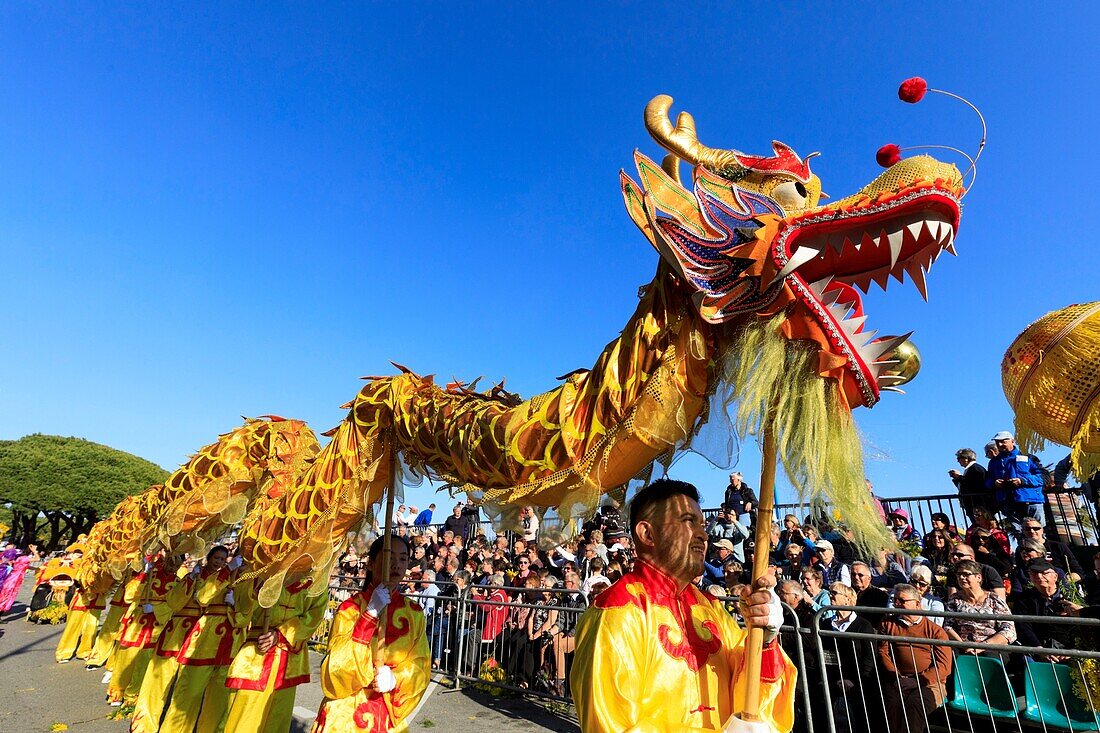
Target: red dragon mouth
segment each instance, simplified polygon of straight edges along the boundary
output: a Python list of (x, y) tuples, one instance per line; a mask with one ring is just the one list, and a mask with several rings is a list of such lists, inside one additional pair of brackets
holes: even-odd
[(779, 271), (772, 282), (785, 278), (797, 298), (805, 303), (828, 338), (833, 353), (846, 360), (848, 367), (844, 372), (846, 392), (856, 391), (864, 405), (870, 406), (877, 402), (881, 391), (893, 389), (903, 378), (894, 373), (892, 353), (909, 336), (876, 338), (877, 332), (865, 329), (866, 317), (856, 285), (866, 294), (872, 282), (886, 290), (890, 276), (903, 283), (906, 274), (927, 301), (926, 273), (945, 250), (954, 254), (953, 244), (960, 217), (959, 201), (954, 191), (936, 183), (849, 207), (826, 208), (786, 222), (778, 234), (772, 252)]

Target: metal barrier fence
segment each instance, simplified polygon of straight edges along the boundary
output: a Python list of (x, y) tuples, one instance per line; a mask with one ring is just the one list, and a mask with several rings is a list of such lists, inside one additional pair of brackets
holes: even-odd
[[(1060, 617), (1011, 616), (905, 609), (906, 617), (930, 617), (952, 627), (987, 619), (1073, 629), (1080, 639), (1071, 648), (1039, 647), (885, 635), (877, 628), (883, 619), (900, 614), (898, 609), (828, 606), (815, 611), (804, 626), (792, 608), (785, 606), (785, 624), (780, 631), (780, 642), (799, 671), (795, 732), (864, 733), (869, 730), (914, 733), (926, 731), (1100, 731), (1100, 620)], [(568, 682), (576, 623), (588, 604), (579, 591), (542, 588), (450, 587), (447, 594), (405, 593), (425, 609), (433, 672), (454, 679), (456, 686), (467, 684), (571, 702)], [(833, 614), (850, 612), (871, 622), (870, 634), (836, 629), (828, 619)], [(328, 639), (326, 622), (315, 639)], [(732, 598), (725, 607), (736, 616)]]
[[(897, 609), (825, 607), (815, 612), (809, 635), (814, 646), (807, 667), (800, 670), (816, 693), (800, 718), (811, 719), (818, 729), (841, 733), (881, 729), (904, 732), (993, 730), (1100, 731), (1100, 700), (1093, 691), (1100, 685), (1100, 652), (1095, 650), (1100, 637), (1100, 620), (1061, 617), (1013, 616), (904, 609), (905, 617), (943, 618), (945, 627), (987, 620), (1073, 629), (1091, 650), (986, 643), (933, 638), (839, 631), (821, 620), (830, 614), (852, 612), (874, 622), (899, 613)], [(886, 629), (921, 628), (903, 624)]]
[[(1083, 488), (1046, 493), (1044, 511), (1048, 537), (1074, 545), (1100, 546), (1100, 523), (1097, 516), (1097, 509), (1085, 494)], [(936, 513), (946, 514), (954, 526), (964, 530), (971, 523), (956, 493), (921, 496), (879, 497), (885, 512), (888, 513), (894, 509), (905, 509), (910, 519), (910, 524), (924, 534), (931, 530), (931, 516)], [(797, 503), (785, 503), (774, 506), (774, 520), (782, 525), (783, 517), (788, 513), (797, 515), (800, 522), (806, 519), (812, 507)], [(480, 533), (492, 539), (498, 534), (504, 534), (510, 548), (518, 536), (514, 531), (496, 532), (491, 521), (480, 520), (473, 523), (472, 537)], [(409, 535), (417, 535), (429, 531), (441, 538), (445, 528), (441, 522), (428, 525), (405, 527)], [(703, 510), (708, 520), (719, 511), (717, 507)], [(832, 509), (826, 504), (819, 511), (828, 516)]]

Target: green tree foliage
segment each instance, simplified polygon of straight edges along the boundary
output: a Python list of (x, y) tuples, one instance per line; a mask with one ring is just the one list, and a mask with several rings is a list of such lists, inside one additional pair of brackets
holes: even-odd
[(0, 503), (9, 505), (14, 519), (12, 533), (16, 540), (31, 541), (43, 529), (39, 521), (44, 517), (50, 532), (46, 549), (53, 549), (64, 539), (71, 540), (109, 512), (124, 496), (137, 493), (166, 479), (169, 473), (157, 465), (128, 453), (79, 438), (34, 434), (15, 441), (0, 441)]

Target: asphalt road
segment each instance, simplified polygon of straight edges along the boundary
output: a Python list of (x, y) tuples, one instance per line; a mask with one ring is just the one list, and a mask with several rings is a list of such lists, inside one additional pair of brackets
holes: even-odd
[[(126, 722), (106, 719), (112, 710), (104, 702), (105, 687), (100, 682), (102, 670), (87, 671), (79, 660), (57, 665), (53, 655), (62, 627), (30, 624), (25, 621), (26, 605), (32, 592), (28, 578), (13, 609), (0, 623), (0, 733), (47, 733), (55, 723), (65, 724), (72, 733), (124, 733), (129, 729)], [(579, 730), (574, 719), (522, 698), (497, 698), (471, 690), (454, 690), (434, 682), (410, 724), (410, 730), (475, 731), (491, 730), (497, 733), (556, 731), (575, 733)], [(321, 699), (320, 687), (314, 682), (297, 688), (293, 733), (307, 733)], [(313, 654), (314, 680), (322, 657)]]

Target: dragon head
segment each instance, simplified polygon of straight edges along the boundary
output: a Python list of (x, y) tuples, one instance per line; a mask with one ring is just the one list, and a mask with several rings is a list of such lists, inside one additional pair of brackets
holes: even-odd
[[(848, 408), (875, 405), (883, 390), (894, 390), (914, 375), (917, 357), (906, 336), (880, 336), (865, 327), (866, 317), (858, 288), (866, 293), (873, 282), (885, 290), (890, 276), (903, 283), (906, 274), (926, 299), (926, 273), (944, 250), (954, 254), (953, 243), (959, 220), (963, 178), (957, 168), (924, 155), (899, 160), (855, 194), (822, 206), (821, 182), (810, 170), (808, 161), (780, 142), (773, 142), (773, 156), (754, 156), (730, 150), (708, 148), (698, 141), (692, 116), (681, 111), (674, 128), (667, 115), (673, 100), (662, 94), (647, 104), (644, 122), (656, 141), (671, 153), (661, 167), (640, 153), (635, 154), (641, 186), (624, 173), (621, 177), (626, 206), (636, 224), (681, 279), (693, 287), (693, 299), (703, 319), (719, 325), (752, 316), (770, 317), (783, 313), (781, 336), (816, 345), (818, 375), (837, 381)], [(679, 161), (695, 166), (691, 192), (679, 181)]]

